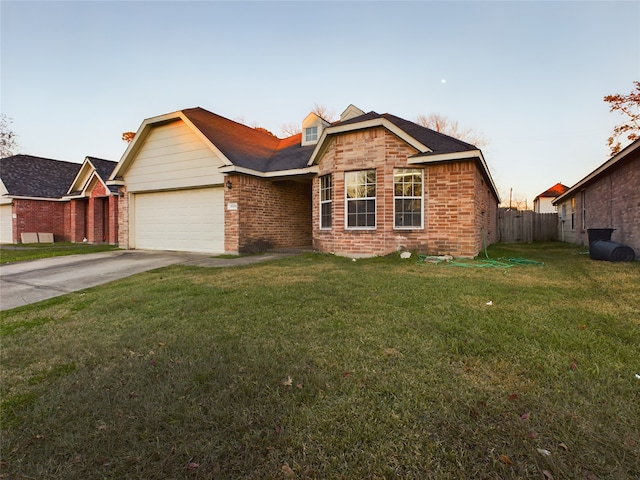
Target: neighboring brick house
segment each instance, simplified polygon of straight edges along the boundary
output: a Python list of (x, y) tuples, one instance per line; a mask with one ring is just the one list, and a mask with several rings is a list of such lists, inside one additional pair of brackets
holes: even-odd
[[(75, 163), (26, 155), (16, 155), (0, 159), (0, 177), (1, 181), (0, 204), (0, 242), (5, 243), (21, 243), (22, 233), (52, 233), (55, 241), (82, 241), (84, 236), (74, 235), (72, 228), (72, 214), (74, 210), (74, 203), (78, 201), (67, 197), (71, 185), (78, 182), (78, 177), (81, 173), (94, 169), (93, 163), (100, 165), (102, 185), (117, 162), (114, 162), (87, 157), (82, 165)], [(83, 224), (76, 227), (84, 232), (86, 216), (76, 222)], [(102, 242), (102, 238), (94, 238), (93, 241)], [(114, 226), (116, 219), (114, 215), (113, 222)]]
[(588, 246), (588, 229), (610, 228), (614, 229), (611, 240), (630, 246), (638, 254), (640, 250), (640, 140), (637, 140), (590, 173), (552, 202), (558, 208), (559, 218), (559, 238), (564, 241)]
[(570, 188), (561, 183), (557, 183), (533, 199), (533, 211), (537, 213), (556, 213), (556, 208), (553, 204), (553, 200), (561, 195)]
[(312, 113), (302, 121), (303, 133), (282, 140), (263, 130), (251, 128), (197, 107), (145, 119), (107, 183), (120, 189), (119, 222), (119, 246), (133, 248), (235, 253), (264, 248), (313, 247), (320, 251), (348, 255), (382, 255), (404, 248), (427, 253), (474, 257), (485, 245), (496, 242), (498, 194), (479, 148), (391, 115), (364, 112), (351, 105), (334, 125)]
[(117, 187), (108, 187), (106, 182), (118, 162), (91, 157), (86, 157), (64, 198), (70, 201), (70, 217), (68, 229), (71, 242), (77, 242), (86, 241), (90, 243), (101, 243), (118, 244), (118, 192)]

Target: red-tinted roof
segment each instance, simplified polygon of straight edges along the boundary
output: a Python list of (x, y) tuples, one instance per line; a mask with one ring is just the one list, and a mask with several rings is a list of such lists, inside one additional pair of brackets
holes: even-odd
[(313, 148), (300, 147), (301, 135), (298, 134), (288, 138), (282, 139), (270, 134), (263, 130), (249, 127), (215, 114), (199, 107), (182, 110), (182, 112), (234, 165), (260, 171), (282, 170), (304, 168)]
[(566, 192), (566, 191), (570, 188), (560, 183), (558, 183), (539, 195), (535, 198), (544, 197), (550, 197), (554, 198), (559, 196)]

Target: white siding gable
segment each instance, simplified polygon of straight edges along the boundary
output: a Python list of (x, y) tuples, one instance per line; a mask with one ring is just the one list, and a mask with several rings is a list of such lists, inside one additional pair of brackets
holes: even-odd
[(0, 204), (11, 204), (12, 200), (12, 199), (6, 196), (8, 192), (3, 182), (0, 179)]
[(180, 120), (152, 128), (136, 155), (124, 177), (129, 192), (144, 191), (152, 191), (199, 186), (219, 185), (223, 183), (223, 176), (217, 169), (225, 163), (181, 120)]

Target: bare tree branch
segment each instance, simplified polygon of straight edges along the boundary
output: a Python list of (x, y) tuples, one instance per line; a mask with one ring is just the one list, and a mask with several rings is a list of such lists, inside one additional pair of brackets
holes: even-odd
[(0, 114), (0, 157), (2, 158), (14, 155), (18, 146), (17, 139), (17, 134), (9, 127), (13, 120), (4, 114)]
[(434, 113), (427, 115), (419, 115), (415, 122), (425, 127), (471, 144), (480, 147), (486, 146), (489, 142), (483, 134), (473, 129), (468, 128), (464, 129), (460, 126), (458, 121), (452, 120), (446, 116), (438, 113)]

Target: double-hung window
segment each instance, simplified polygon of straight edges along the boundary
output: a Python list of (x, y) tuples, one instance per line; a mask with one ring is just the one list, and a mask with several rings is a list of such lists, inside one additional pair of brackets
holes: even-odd
[(376, 225), (376, 173), (375, 169), (368, 170), (354, 171), (345, 173), (346, 208), (346, 214), (347, 218), (346, 227), (356, 229), (373, 229)]
[(325, 175), (320, 177), (320, 228), (325, 229), (330, 229), (332, 226), (332, 179), (331, 175)]
[(394, 169), (394, 227), (400, 229), (413, 229), (422, 228), (423, 224), (423, 170), (419, 169), (404, 168)]

